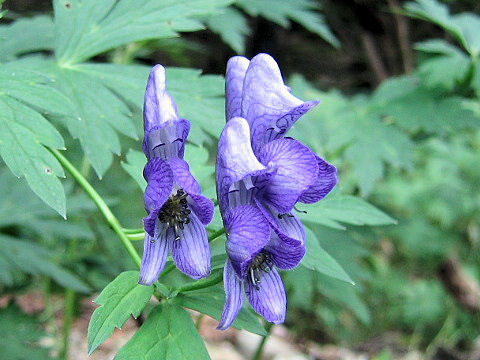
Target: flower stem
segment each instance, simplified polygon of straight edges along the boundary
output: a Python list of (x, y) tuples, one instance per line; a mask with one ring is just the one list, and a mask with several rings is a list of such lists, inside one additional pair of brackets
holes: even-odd
[(126, 234), (129, 240), (134, 241), (139, 240), (143, 240), (145, 237), (145, 233), (143, 232), (139, 233), (136, 233)]
[(144, 231), (144, 229), (143, 228), (131, 229), (126, 228), (122, 228), (122, 232), (126, 234), (132, 234), (143, 233)]
[(180, 293), (181, 292), (191, 291), (200, 289), (212, 286), (217, 284), (221, 282), (223, 278), (223, 271), (219, 271), (214, 274), (210, 276), (207, 278), (201, 279), (191, 283), (188, 283), (177, 288), (176, 291)]
[(118, 220), (102, 198), (76, 168), (72, 163), (57, 150), (52, 148), (46, 147), (72, 176), (75, 180), (84, 190), (96, 205), (108, 223), (118, 236), (130, 256), (137, 266), (140, 266), (141, 260), (138, 254), (129, 239), (124, 232)]
[(71, 327), (73, 322), (75, 302), (75, 293), (73, 290), (66, 288), (65, 310), (64, 314), (63, 337), (63, 341), (62, 348), (60, 356), (60, 359), (68, 360), (69, 344), (69, 340)]
[(265, 326), (265, 329), (267, 333), (267, 335), (263, 337), (257, 348), (257, 349), (252, 359), (253, 360), (260, 360), (262, 356), (263, 350), (267, 339), (270, 334), (272, 327), (273, 329), (273, 324), (268, 322)]

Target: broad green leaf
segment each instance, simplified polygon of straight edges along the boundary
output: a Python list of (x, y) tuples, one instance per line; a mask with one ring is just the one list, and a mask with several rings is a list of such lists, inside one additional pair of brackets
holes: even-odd
[(66, 216), (65, 194), (62, 186), (57, 177), (64, 177), (63, 169), (55, 158), (43, 145), (58, 149), (64, 148), (63, 139), (57, 130), (38, 112), (24, 103), (27, 103), (44, 112), (68, 112), (69, 106), (69, 100), (58, 92), (44, 84), (52, 80), (29, 71), (9, 65), (8, 67), (0, 67), (0, 127), (4, 130), (0, 131), (0, 155), (14, 175), (18, 177), (24, 176), (32, 190), (44, 201), (62, 216)]
[(18, 240), (9, 236), (0, 234), (0, 246), (3, 250), (0, 253), (0, 280), (5, 284), (11, 284), (16, 273), (20, 271), (26, 273), (34, 275), (40, 274), (48, 276), (64, 287), (69, 288), (82, 293), (89, 293), (90, 289), (84, 282), (74, 275), (61, 267), (56, 263), (52, 252), (41, 246), (31, 242)]
[(318, 35), (335, 47), (341, 46), (338, 40), (325, 23), (323, 16), (318, 11), (318, 4), (310, 0), (298, 0), (293, 2), (289, 0), (273, 0), (269, 1), (257, 0), (238, 0), (234, 3), (252, 16), (261, 16), (286, 28), (290, 27), (290, 21), (295, 21), (310, 31)]
[(442, 39), (430, 39), (425, 41), (419, 42), (415, 44), (415, 49), (421, 51), (428, 53), (433, 53), (447, 55), (453, 55), (459, 52), (457, 47), (453, 45)]
[(462, 53), (457, 51), (457, 52), (447, 55), (440, 55), (423, 62), (420, 66), (418, 72), (424, 83), (428, 88), (443, 87), (448, 91), (452, 91), (456, 85), (462, 81), (467, 76), (467, 72), (469, 68), (470, 62), (469, 58)]
[[(214, 287), (181, 293), (173, 299), (174, 302), (185, 307), (195, 310), (208, 315), (218, 320), (220, 319), (225, 299), (225, 294), (222, 286), (216, 286)], [(248, 331), (259, 335), (266, 336), (267, 334), (257, 317), (248, 309), (244, 307), (241, 310), (233, 325), (236, 329), (244, 329)]]
[(148, 39), (171, 37), (177, 36), (179, 32), (202, 30), (203, 24), (195, 17), (211, 14), (228, 5), (232, 0), (138, 0), (134, 2), (127, 0), (54, 0), (55, 24), (55, 41), (56, 56), (60, 64), (72, 64), (81, 62), (106, 51), (132, 42)]
[(105, 287), (94, 302), (100, 305), (93, 313), (90, 320), (87, 338), (89, 355), (105, 340), (109, 337), (115, 328), (121, 328), (125, 322), (131, 315), (136, 318), (140, 315), (143, 309), (152, 296), (154, 290), (153, 286), (146, 286), (138, 284), (139, 271), (126, 271), (117, 276), (118, 277)]
[(245, 54), (245, 38), (250, 35), (251, 31), (245, 18), (239, 11), (232, 7), (224, 9), (220, 14), (207, 17), (206, 20), (207, 27), (212, 31), (217, 33), (222, 39), (226, 43), (238, 54)]
[[(194, 69), (167, 67), (166, 72), (167, 89), (176, 103), (180, 116), (190, 121), (192, 124), (188, 140), (198, 145), (210, 140), (209, 134), (214, 137), (218, 137), (225, 123), (224, 110), (224, 77), (216, 75), (201, 75), (201, 71)], [(147, 80), (150, 67), (137, 65), (125, 66), (110, 64), (81, 64), (74, 66), (75, 70), (86, 73), (98, 79), (105, 85), (140, 110), (142, 104)]]
[(477, 34), (480, 30), (480, 17), (472, 13), (464, 13), (455, 15), (451, 15), (447, 5), (434, 0), (417, 0), (414, 2), (409, 2), (405, 4), (404, 8), (409, 16), (431, 22), (443, 28), (456, 38), (459, 43), (473, 56), (477, 56), (480, 51), (480, 41)]
[(133, 359), (142, 360), (152, 360), (156, 359), (169, 360), (211, 360), (201, 338), (193, 323), (189, 314), (183, 309), (177, 305), (166, 303), (162, 303), (153, 309), (145, 322), (128, 343), (122, 347), (115, 357), (115, 360), (129, 360)]
[(53, 22), (50, 16), (39, 15), (31, 18), (22, 18), (8, 25), (0, 25), (0, 61), (6, 61), (14, 59), (15, 57), (23, 54), (41, 50), (52, 50), (54, 45), (54, 31)]
[(67, 68), (59, 67), (54, 61), (44, 60), (25, 65), (39, 69), (53, 79), (55, 88), (72, 101), (73, 107), (68, 116), (60, 116), (59, 119), (68, 129), (73, 138), (78, 138), (85, 154), (100, 178), (110, 166), (113, 159), (112, 152), (120, 156), (120, 142), (116, 131), (133, 138), (137, 137), (135, 127), (131, 120), (132, 114), (129, 108), (121, 99), (94, 77), (76, 70), (74, 66)]
[(126, 162), (120, 162), (123, 168), (135, 181), (139, 186), (143, 192), (145, 190), (147, 183), (143, 176), (143, 169), (146, 163), (145, 155), (143, 152), (131, 149), (130, 149), (126, 156)]
[(50, 359), (49, 352), (50, 349), (39, 345), (39, 340), (47, 335), (43, 329), (41, 324), (36, 317), (30, 316), (23, 313), (15, 306), (0, 309), (0, 340), (0, 352), (2, 359), (15, 360), (43, 360)]
[(315, 270), (329, 276), (346, 282), (355, 285), (354, 281), (349, 276), (341, 266), (337, 263), (335, 259), (326, 252), (320, 245), (315, 233), (308, 228), (305, 228), (306, 238), (306, 253), (302, 261), (302, 265), (312, 270)]

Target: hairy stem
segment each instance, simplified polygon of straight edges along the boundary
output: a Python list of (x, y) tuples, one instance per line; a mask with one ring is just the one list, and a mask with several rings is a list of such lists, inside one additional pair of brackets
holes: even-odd
[(96, 205), (110, 226), (116, 233), (132, 259), (138, 267), (140, 266), (141, 260), (138, 254), (129, 239), (123, 231), (121, 226), (118, 220), (103, 199), (75, 167), (72, 163), (57, 150), (52, 148), (46, 147), (72, 176), (75, 180), (83, 189)]

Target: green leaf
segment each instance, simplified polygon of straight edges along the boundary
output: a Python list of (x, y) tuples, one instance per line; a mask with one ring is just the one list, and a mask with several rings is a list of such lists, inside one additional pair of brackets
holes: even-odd
[(252, 16), (261, 16), (276, 23), (281, 26), (286, 28), (290, 27), (290, 20), (294, 21), (298, 23), (308, 30), (318, 35), (335, 47), (341, 46), (338, 40), (325, 23), (323, 16), (317, 12), (319, 6), (314, 1), (306, 0), (297, 0), (293, 2), (289, 0), (273, 0), (269, 1), (257, 0), (237, 0), (235, 4), (240, 7)]
[(161, 359), (164, 360), (210, 360), (208, 353), (193, 323), (189, 314), (179, 306), (167, 303), (162, 303), (153, 309), (146, 321), (129, 342), (120, 349), (114, 360), (128, 360), (132, 359), (145, 360)]
[[(225, 299), (225, 294), (222, 286), (218, 286), (208, 288), (185, 292), (178, 294), (178, 296), (173, 299), (174, 302), (185, 307), (195, 310), (208, 315), (218, 320), (220, 319)], [(233, 325), (236, 329), (244, 329), (250, 332), (263, 336), (267, 335), (266, 331), (260, 323), (257, 317), (247, 308), (243, 307), (240, 312)]]
[(0, 61), (6, 61), (14, 59), (17, 56), (27, 53), (43, 50), (52, 50), (54, 45), (54, 30), (52, 18), (48, 16), (41, 15), (30, 18), (22, 18), (8, 25), (0, 25)]
[(140, 315), (143, 309), (152, 296), (154, 290), (153, 286), (146, 286), (138, 284), (139, 271), (126, 271), (117, 276), (114, 280), (105, 287), (94, 302), (100, 305), (93, 313), (90, 320), (87, 338), (89, 355), (105, 340), (109, 337), (115, 328), (121, 328), (125, 322), (131, 315), (136, 318)]
[(94, 77), (77, 70), (74, 66), (67, 68), (59, 67), (55, 62), (48, 60), (39, 60), (32, 63), (25, 63), (25, 66), (30, 66), (39, 69), (55, 82), (53, 86), (67, 98), (72, 100), (72, 108), (67, 116), (62, 116), (58, 118), (68, 129), (73, 138), (78, 138), (86, 155), (100, 179), (111, 164), (113, 159), (112, 152), (120, 156), (120, 142), (116, 131), (133, 138), (137, 138), (135, 127), (131, 120), (132, 114), (129, 108), (121, 99)]
[(424, 83), (428, 88), (442, 87), (449, 91), (453, 90), (456, 84), (460, 83), (466, 77), (470, 64), (470, 59), (465, 55), (457, 51), (457, 52), (447, 55), (437, 56), (422, 63), (419, 68), (418, 72)]
[(431, 22), (443, 28), (456, 38), (459, 43), (473, 56), (477, 56), (480, 51), (480, 41), (477, 34), (480, 30), (480, 17), (472, 13), (464, 13), (456, 15), (451, 15), (447, 6), (435, 0), (418, 0), (414, 2), (408, 2), (404, 7), (406, 14), (412, 17)]
[(136, 150), (130, 149), (126, 156), (126, 162), (122, 161), (121, 165), (126, 172), (134, 179), (139, 186), (143, 192), (145, 190), (147, 183), (143, 176), (143, 169), (146, 163), (146, 158), (144, 153)]
[(396, 220), (391, 217), (364, 200), (353, 196), (342, 195), (340, 196), (329, 197), (307, 207), (307, 214), (300, 214), (299, 216), (303, 221), (316, 223), (329, 226), (330, 222), (337, 225), (337, 228), (342, 226), (338, 222), (356, 225), (385, 225), (396, 224)]
[(3, 250), (0, 254), (0, 280), (7, 285), (12, 283), (15, 275), (18, 271), (34, 275), (41, 274), (49, 276), (62, 286), (84, 293), (90, 293), (90, 288), (83, 281), (68, 271), (56, 264), (53, 257), (53, 253), (41, 246), (27, 241), (23, 241), (4, 235), (0, 234), (0, 246)]
[(302, 265), (312, 270), (315, 270), (326, 275), (346, 282), (355, 285), (355, 283), (349, 276), (342, 267), (338, 264), (334, 258), (330, 255), (320, 246), (319, 241), (314, 232), (307, 228), (305, 228), (306, 236), (306, 243), (307, 251), (302, 261)]
[[(303, 78), (296, 76), (289, 83), (295, 95), (304, 99), (316, 98), (321, 100), (320, 104), (295, 124), (292, 134), (306, 142), (319, 154), (323, 154), (326, 150), (330, 152), (343, 152), (346, 164), (352, 171), (352, 177), (360, 187), (361, 194), (366, 196), (371, 193), (376, 181), (382, 178), (384, 174), (384, 162), (396, 167), (410, 169), (412, 162), (412, 140), (394, 124), (385, 122), (378, 110), (363, 97), (348, 98), (337, 92), (322, 92), (311, 87)], [(396, 93), (386, 94), (384, 96), (396, 97), (400, 91)], [(406, 80), (405, 84), (412, 87), (411, 80)]]
[(63, 169), (55, 158), (43, 145), (59, 149), (65, 148), (63, 139), (57, 130), (38, 112), (30, 107), (26, 103), (44, 112), (69, 112), (69, 100), (55, 90), (45, 85), (50, 79), (20, 68), (15, 68), (12, 63), (7, 67), (0, 67), (0, 126), (3, 130), (0, 133), (0, 155), (14, 175), (18, 177), (24, 176), (32, 190), (44, 201), (62, 216), (66, 216), (65, 194), (62, 186), (57, 177), (65, 177)]
[(160, 2), (156, 0), (138, 0), (134, 2), (127, 0), (106, 0), (102, 1), (90, 0), (54, 0), (55, 24), (56, 56), (60, 64), (72, 64), (81, 62), (106, 51), (132, 42), (148, 39), (172, 37), (177, 36), (179, 31), (194, 31), (202, 29), (204, 25), (195, 17), (211, 14), (228, 5), (232, 0), (165, 0)]
[(243, 14), (234, 8), (230, 7), (227, 8), (221, 13), (217, 15), (213, 15), (206, 18), (206, 23), (208, 28), (219, 35), (225, 43), (227, 43), (237, 54), (241, 54), (245, 53), (245, 37), (250, 35), (251, 31)]
[[(201, 144), (206, 141), (210, 141), (210, 136), (218, 137), (225, 123), (224, 110), (224, 77), (216, 75), (201, 75), (201, 71), (195, 69), (167, 67), (166, 72), (167, 89), (176, 103), (180, 116), (192, 122), (189, 138), (190, 143)], [(137, 65), (127, 66), (108, 64), (79, 64), (74, 69), (83, 72), (97, 78), (106, 86), (139, 109), (143, 101), (144, 93), (150, 67)]]
[(38, 344), (41, 338), (47, 335), (42, 329), (41, 324), (35, 317), (24, 314), (15, 306), (10, 306), (4, 309), (0, 309), (0, 336), (2, 340), (0, 343), (0, 351), (3, 359), (14, 360), (41, 360), (50, 359), (48, 348), (42, 347)]

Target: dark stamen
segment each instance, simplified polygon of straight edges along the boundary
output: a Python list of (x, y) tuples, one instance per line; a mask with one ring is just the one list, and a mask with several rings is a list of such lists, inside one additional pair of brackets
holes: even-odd
[(171, 195), (169, 199), (165, 203), (159, 213), (158, 217), (161, 222), (166, 224), (168, 228), (173, 228), (175, 239), (176, 241), (180, 240), (179, 231), (184, 229), (184, 225), (190, 222), (188, 215), (192, 212), (188, 209), (188, 205), (187, 198), (188, 194), (182, 189), (178, 189), (175, 195)]
[(294, 216), (290, 213), (288, 213), (280, 214), (279, 212), (278, 217), (280, 219), (284, 219), (282, 218), (286, 216), (288, 217), (292, 217)]
[(307, 211), (303, 210), (299, 210), (298, 207), (297, 209), (295, 205), (294, 208), (297, 212), (307, 214)]
[(249, 275), (248, 280), (254, 285), (256, 290), (260, 290), (259, 285), (261, 281), (261, 271), (267, 273), (271, 271), (273, 267), (273, 263), (269, 254), (262, 251), (254, 257), (250, 264), (249, 271)]

